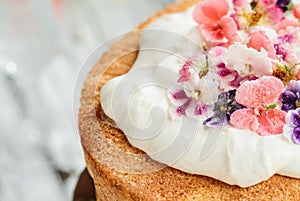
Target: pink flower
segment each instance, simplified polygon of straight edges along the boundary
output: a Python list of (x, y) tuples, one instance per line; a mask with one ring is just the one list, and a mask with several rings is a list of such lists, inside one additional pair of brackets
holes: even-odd
[(242, 42), (242, 41), (240, 37), (237, 32), (237, 25), (232, 17), (225, 16), (221, 19), (222, 23), (222, 27), (224, 35), (227, 39), (228, 40), (225, 46), (228, 47), (232, 44), (236, 42)]
[(246, 0), (233, 0), (233, 3), (234, 7), (239, 7), (237, 8), (246, 7), (248, 5), (248, 1)]
[(255, 4), (250, 4), (251, 1), (246, 0), (234, 0), (233, 3), (235, 13), (231, 14), (235, 21), (239, 30), (243, 29), (248, 30), (250, 27), (260, 25), (274, 25), (285, 19), (283, 10), (276, 4), (276, 0), (264, 0), (252, 1), (257, 3), (254, 7), (253, 5)]
[(180, 77), (178, 81), (178, 82), (182, 82), (187, 81), (190, 79), (191, 72), (190, 74), (190, 69), (193, 64), (191, 60), (187, 60), (184, 64), (182, 68), (180, 69), (179, 73)]
[(282, 20), (277, 26), (276, 31), (278, 32), (282, 30), (283, 31), (284, 31), (288, 28), (287, 27), (293, 26), (291, 27), (296, 27), (300, 25), (296, 22), (297, 21), (286, 19)]
[(265, 33), (264, 31), (256, 31), (254, 32), (249, 34), (249, 38), (248, 47), (251, 47), (255, 49), (260, 52), (262, 47), (263, 48), (268, 52), (268, 57), (275, 59), (276, 57), (276, 51), (274, 47), (274, 45)]
[(283, 84), (279, 79), (272, 76), (265, 76), (253, 81), (247, 81), (240, 86), (237, 90), (236, 97), (236, 101), (245, 106), (254, 108), (260, 106), (267, 106), (275, 102), (280, 95), (284, 88)]
[(259, 0), (259, 4), (262, 5), (267, 6), (274, 5), (275, 4), (277, 0)]
[(293, 8), (293, 12), (294, 16), (298, 19), (300, 19), (300, 3), (298, 4), (296, 4)]
[(236, 127), (236, 128), (241, 129), (249, 128), (251, 130), (257, 130), (259, 126), (258, 120), (255, 114), (253, 109), (240, 109), (231, 114), (230, 119), (230, 123)]
[(276, 24), (285, 19), (283, 10), (276, 5), (271, 5), (273, 6), (269, 6), (265, 8), (266, 14), (267, 12), (267, 17), (270, 23), (272, 24)]
[(206, 41), (211, 43), (218, 44), (232, 43), (241, 40), (237, 34), (237, 26), (235, 22), (231, 17), (227, 16), (228, 12), (229, 12), (230, 6), (227, 0), (206, 0), (197, 4), (193, 12), (193, 18), (199, 25), (199, 29), (202, 34), (206, 40)]
[(242, 129), (249, 129), (256, 132), (261, 136), (278, 134), (282, 133), (282, 130), (285, 123), (285, 118), (286, 112), (278, 109), (269, 109), (266, 107), (273, 103), (278, 99), (282, 92), (284, 88), (283, 83), (277, 78), (270, 76), (264, 76), (256, 80), (244, 82), (237, 90), (236, 95), (236, 101), (241, 104), (246, 106), (250, 109), (243, 109), (235, 111), (231, 116), (230, 123), (237, 128)]

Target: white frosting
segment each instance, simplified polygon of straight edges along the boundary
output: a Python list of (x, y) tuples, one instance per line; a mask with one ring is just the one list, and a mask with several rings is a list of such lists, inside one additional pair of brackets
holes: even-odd
[[(117, 126), (127, 135), (129, 141), (132, 145), (145, 151), (149, 156), (158, 161), (180, 170), (190, 173), (209, 176), (230, 184), (247, 187), (268, 179), (276, 173), (300, 179), (300, 146), (292, 144), (282, 135), (262, 137), (251, 131), (241, 130), (228, 126), (221, 130), (217, 130), (205, 128), (202, 123), (208, 116), (203, 116), (196, 120), (189, 117), (172, 120), (167, 117), (167, 113), (170, 106), (166, 93), (166, 89), (162, 84), (168, 87), (168, 83), (177, 82), (167, 70), (177, 73), (179, 69), (178, 60), (178, 55), (146, 49), (152, 47), (182, 54), (195, 50), (194, 46), (190, 46), (181, 41), (166, 43), (166, 38), (158, 31), (156, 36), (146, 30), (143, 35), (140, 45), (141, 50), (135, 64), (130, 72), (135, 79), (126, 78), (125, 75), (116, 78), (108, 82), (101, 90), (101, 103), (105, 113), (116, 121)], [(199, 44), (201, 40), (195, 30), (196, 25), (191, 16), (191, 9), (185, 12), (164, 16), (154, 22), (150, 27), (171, 31), (186, 36)], [(138, 68), (154, 64), (157, 68), (143, 68), (144, 75), (134, 73)], [(146, 85), (150, 82), (158, 84)], [(151, 127), (161, 129), (146, 129)]]

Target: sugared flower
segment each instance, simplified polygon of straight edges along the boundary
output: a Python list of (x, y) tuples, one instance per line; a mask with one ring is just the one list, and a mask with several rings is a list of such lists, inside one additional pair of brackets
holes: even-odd
[(257, 2), (261, 5), (266, 6), (271, 6), (275, 4), (277, 0), (260, 0)]
[(218, 97), (218, 101), (214, 104), (214, 108), (213, 110), (214, 114), (203, 122), (203, 124), (209, 127), (215, 128), (219, 128), (229, 123), (231, 114), (236, 110), (244, 108), (245, 107), (235, 101), (235, 98), (236, 90), (231, 90), (226, 92), (221, 93)]
[(237, 90), (236, 97), (237, 102), (241, 104), (251, 108), (255, 108), (259, 106), (261, 106), (265, 107), (276, 102), (276, 101), (282, 92), (284, 87), (283, 83), (278, 79), (274, 77), (270, 76), (264, 76), (256, 80), (251, 81), (247, 81), (240, 86)]
[(298, 27), (299, 25), (299, 23), (294, 20), (286, 19), (282, 20), (276, 27), (276, 31), (278, 32), (283, 31), (287, 31), (285, 30), (289, 27)]
[[(201, 75), (201, 73), (208, 67), (205, 65), (199, 65), (199, 63), (207, 63), (205, 57), (197, 56), (197, 60), (205, 60), (203, 61), (190, 60), (187, 66), (187, 61), (183, 66), (179, 73), (181, 77), (180, 78), (175, 88), (170, 89), (168, 93), (169, 99), (172, 105), (170, 110), (170, 114), (171, 118), (174, 118), (182, 116), (186, 116), (195, 117), (199, 116), (203, 114), (207, 111), (207, 106), (214, 104), (217, 100), (218, 94), (218, 85), (214, 78), (213, 78), (209, 72), (207, 75), (207, 72)], [(183, 70), (187, 72), (183, 73), (189, 77), (182, 75)]]
[(271, 75), (272, 73), (272, 63), (270, 58), (268, 56), (268, 52), (263, 49), (259, 52), (253, 48), (249, 48), (245, 45), (238, 43), (231, 45), (227, 50), (222, 57), (223, 61), (228, 69), (232, 70), (236, 70), (241, 76), (252, 75), (260, 76), (267, 75)]
[[(240, 1), (234, 2), (234, 8), (236, 12), (233, 15), (234, 18), (238, 25), (239, 29), (243, 29), (248, 30), (254, 26), (267, 24), (265, 25), (273, 25), (278, 23), (284, 19), (283, 11), (276, 3), (276, 1), (272, 0), (259, 0), (257, 1)], [(249, 4), (247, 5), (244, 4)]]
[(282, 103), (282, 110), (286, 111), (287, 112), (290, 110), (294, 110), (299, 107), (300, 107), (300, 81), (299, 81), (294, 80), (290, 81), (285, 90), (282, 94), (280, 99)]
[(229, 1), (225, 0), (207, 0), (201, 2), (197, 4), (193, 12), (193, 17), (195, 21), (199, 24), (199, 30), (208, 43), (216, 44), (220, 44), (222, 45), (228, 43), (232, 43), (240, 40), (240, 39), (237, 33), (237, 26), (235, 22), (231, 17), (227, 15), (230, 9)]
[[(290, 72), (294, 75), (293, 76), (298, 73), (298, 66), (300, 62), (300, 53), (299, 49), (300, 39), (300, 24), (293, 21), (290, 22), (292, 23), (287, 23), (286, 27), (283, 26), (278, 32), (278, 39), (277, 43), (279, 47), (283, 50), (284, 50), (284, 55), (283, 60), (285, 62), (279, 61), (289, 69), (290, 69), (294, 72)], [(295, 79), (296, 78), (291, 78), (291, 79)]]
[(286, 118), (286, 125), (284, 125), (283, 129), (283, 133), (285, 137), (286, 137), (291, 141), (296, 144), (300, 145), (300, 108), (295, 109), (297, 110), (292, 110), (287, 113)]
[(236, 101), (241, 104), (248, 107), (248, 109), (243, 109), (237, 110), (233, 112), (230, 119), (230, 123), (237, 128), (242, 129), (249, 129), (258, 133), (258, 134), (263, 136), (268, 135), (280, 134), (285, 123), (285, 118), (286, 112), (275, 108), (274, 104), (280, 95), (284, 87), (283, 83), (278, 79), (274, 77), (270, 76), (264, 76), (256, 80), (244, 82), (237, 90), (236, 97)]
[(247, 80), (253, 80), (259, 77), (266, 75), (271, 75), (273, 71), (272, 66), (272, 60), (268, 57), (268, 53), (263, 49), (259, 52), (253, 48), (249, 48), (245, 45), (238, 43), (232, 45), (219, 57), (222, 62), (216, 65), (216, 71), (221, 78), (219, 81), (220, 83), (220, 88), (225, 90), (225, 91), (233, 89), (239, 87), (241, 83)]
[(273, 59), (277, 58), (276, 57), (276, 51), (274, 47), (274, 45), (269, 38), (265, 33), (264, 31), (260, 30), (258, 31), (256, 31), (249, 34), (249, 38), (248, 47), (250, 47), (257, 50), (259, 52), (261, 52), (262, 48), (268, 52), (268, 56)]
[(224, 63), (220, 63), (216, 65), (217, 70), (217, 74), (222, 78), (219, 81), (219, 87), (224, 90), (230, 90), (235, 89), (239, 87), (241, 83), (245, 82), (243, 81), (253, 80), (257, 79), (257, 77), (253, 75), (247, 75), (241, 76), (236, 70), (232, 70), (228, 69)]
[(187, 81), (189, 80), (191, 75), (190, 71), (190, 67), (191, 68), (193, 64), (191, 60), (190, 59), (186, 61), (185, 62), (183, 66), (180, 70), (179, 73), (180, 77), (178, 81), (178, 82), (182, 82)]

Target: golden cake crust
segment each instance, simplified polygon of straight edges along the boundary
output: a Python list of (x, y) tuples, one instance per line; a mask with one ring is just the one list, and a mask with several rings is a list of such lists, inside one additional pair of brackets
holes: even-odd
[[(139, 26), (137, 30), (130, 33), (113, 45), (110, 50), (103, 55), (87, 76), (82, 92), (81, 103), (81, 107), (79, 113), (79, 128), (81, 140), (84, 151), (87, 167), (94, 181), (97, 196), (97, 200), (118, 200), (122, 201), (133, 200), (243, 200), (300, 200), (300, 180), (277, 175), (264, 182), (248, 188), (241, 188), (237, 186), (232, 186), (211, 178), (203, 176), (189, 174), (169, 167), (161, 168), (164, 166), (152, 160), (141, 151), (135, 148), (129, 144), (125, 136), (103, 112), (100, 104), (99, 95), (100, 88), (109, 80), (128, 71), (134, 63), (138, 53), (140, 34), (140, 30), (144, 28), (150, 23), (162, 15), (182, 11), (199, 1), (197, 0), (185, 0), (168, 7), (155, 15)], [(153, 167), (162, 169), (161, 170), (145, 174), (148, 169), (150, 172)], [(132, 170), (141, 174), (132, 174)]]

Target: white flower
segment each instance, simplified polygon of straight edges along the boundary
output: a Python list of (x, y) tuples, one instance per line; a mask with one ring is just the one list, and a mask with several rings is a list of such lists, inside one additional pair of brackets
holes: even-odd
[(189, 97), (207, 105), (211, 105), (215, 103), (218, 99), (218, 82), (213, 78), (212, 74), (209, 73), (205, 76), (200, 79), (197, 72), (191, 72), (191, 77), (189, 81), (183, 83), (183, 87), (186, 94)]
[(263, 49), (259, 52), (253, 48), (249, 48), (245, 45), (238, 43), (234, 43), (236, 44), (231, 45), (224, 53), (221, 59), (225, 64), (228, 69), (232, 70), (236, 70), (239, 74), (240, 76), (245, 77), (243, 76), (255, 75), (259, 77), (265, 75), (271, 75), (273, 71), (272, 68), (272, 62), (270, 58), (268, 56), (268, 52)]

